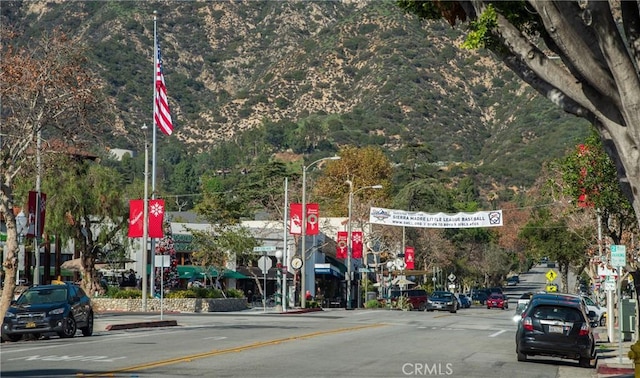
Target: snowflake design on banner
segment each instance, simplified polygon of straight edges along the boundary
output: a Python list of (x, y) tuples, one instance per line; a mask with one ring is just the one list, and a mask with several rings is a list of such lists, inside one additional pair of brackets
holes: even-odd
[(161, 275), (164, 282), (164, 288), (167, 289), (177, 288), (179, 284), (179, 276), (177, 268), (177, 256), (171, 231), (170, 225), (166, 224), (164, 232), (165, 237), (159, 240), (155, 248), (155, 255), (170, 255), (170, 266), (161, 271), (162, 267), (155, 267), (155, 286), (159, 291), (161, 287)]
[(153, 216), (157, 217), (161, 214), (163, 213), (163, 208), (160, 204), (156, 203), (154, 203), (149, 210), (149, 211)]

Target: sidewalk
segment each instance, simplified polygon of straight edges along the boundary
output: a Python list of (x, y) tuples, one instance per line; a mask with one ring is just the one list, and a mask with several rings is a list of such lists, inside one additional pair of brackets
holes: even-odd
[(620, 377), (625, 378), (634, 377), (634, 363), (627, 357), (630, 350), (630, 346), (635, 342), (631, 341), (624, 341), (621, 343), (622, 349), (620, 350), (620, 344), (617, 340), (612, 343), (609, 342), (606, 327), (598, 327), (594, 329), (594, 336), (596, 341), (597, 357), (597, 363), (596, 367), (597, 373), (597, 377)]
[[(95, 320), (94, 327), (97, 330), (113, 331), (118, 330), (123, 330), (141, 328), (150, 328), (176, 326), (178, 325), (177, 320), (149, 320), (149, 317), (155, 317), (161, 314), (157, 312), (140, 313), (132, 312), (121, 312), (121, 318), (114, 322), (105, 320), (98, 315)], [(305, 309), (299, 308), (293, 308), (286, 311), (276, 311), (275, 308), (267, 308), (266, 310), (262, 308), (253, 308), (231, 313), (246, 315), (289, 315), (302, 314), (312, 312), (323, 311), (323, 308), (309, 308)], [(170, 317), (173, 313), (165, 311), (164, 315)], [(220, 313), (224, 315), (229, 313)], [(188, 315), (184, 313), (182, 315)]]

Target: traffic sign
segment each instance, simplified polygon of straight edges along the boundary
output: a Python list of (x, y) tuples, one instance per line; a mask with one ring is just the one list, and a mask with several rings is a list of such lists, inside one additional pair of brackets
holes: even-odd
[(253, 248), (253, 252), (274, 252), (276, 251), (276, 247), (274, 246), (259, 246)]
[(265, 275), (272, 266), (272, 262), (270, 258), (263, 256), (258, 260), (258, 266)]
[(557, 278), (557, 274), (554, 270), (550, 269), (545, 275), (548, 280), (552, 282), (553, 281)]
[(622, 245), (611, 245), (610, 250), (611, 248), (611, 265), (615, 267), (624, 267), (626, 264), (626, 246)]
[(450, 282), (454, 282), (456, 280), (456, 276), (452, 273), (448, 276), (448, 278)]

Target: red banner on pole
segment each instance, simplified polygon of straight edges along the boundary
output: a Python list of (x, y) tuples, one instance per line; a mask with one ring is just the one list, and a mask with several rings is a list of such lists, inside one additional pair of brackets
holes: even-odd
[(161, 238), (165, 235), (163, 234), (164, 214), (164, 200), (161, 199), (149, 200), (149, 205), (148, 236), (151, 238)]
[(352, 234), (352, 258), (362, 258), (363, 256), (363, 232), (361, 231), (353, 231)]
[[(28, 224), (27, 237), (33, 237), (35, 236), (41, 239), (45, 222), (46, 208), (46, 194), (41, 192), (38, 199), (38, 191), (30, 191), (28, 199)], [(37, 219), (37, 225), (35, 224)]]
[(133, 238), (143, 237), (144, 201), (142, 200), (130, 200), (130, 207), (129, 224), (128, 237)]
[(406, 265), (405, 269), (409, 270), (413, 270), (414, 269), (414, 265), (415, 253), (414, 248), (406, 245), (405, 250), (405, 265)]
[(342, 259), (346, 259), (347, 257), (347, 247), (348, 233), (345, 231), (338, 231), (337, 236), (336, 254), (336, 258)]
[(316, 203), (309, 203), (306, 207), (307, 218), (306, 235), (317, 235), (319, 232), (319, 205)]
[(294, 235), (302, 235), (302, 203), (290, 203), (290, 233)]

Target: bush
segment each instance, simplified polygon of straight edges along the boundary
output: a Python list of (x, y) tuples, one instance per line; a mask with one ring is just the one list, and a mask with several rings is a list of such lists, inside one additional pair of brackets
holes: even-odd
[(244, 292), (240, 290), (234, 289), (228, 289), (226, 292), (227, 297), (232, 298), (244, 298), (245, 296)]
[(373, 299), (368, 301), (365, 303), (365, 308), (382, 308), (383, 306), (383, 304), (379, 301), (377, 299)]
[[(117, 299), (125, 299), (142, 298), (142, 294), (141, 290), (133, 289), (129, 289), (123, 290), (117, 289), (117, 291), (112, 293), (110, 297)], [(111, 293), (111, 290), (109, 290), (109, 293)]]
[(195, 290), (193, 289), (189, 289), (187, 290), (173, 290), (168, 293), (165, 297), (166, 298), (176, 299), (177, 298), (198, 298), (198, 296)]
[(320, 306), (319, 302), (314, 300), (309, 300), (311, 301), (306, 301), (306, 308), (319, 308)]

